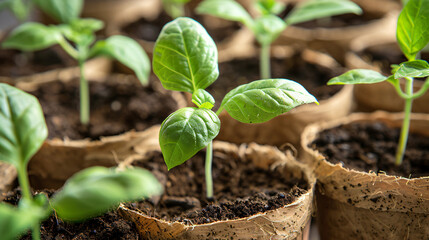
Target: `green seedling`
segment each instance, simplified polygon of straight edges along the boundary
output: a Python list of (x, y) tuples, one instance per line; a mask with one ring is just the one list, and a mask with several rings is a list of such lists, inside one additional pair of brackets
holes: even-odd
[(248, 12), (239, 4), (233, 0), (205, 0), (197, 7), (196, 12), (200, 14), (207, 14), (233, 21), (239, 21), (252, 31), (261, 47), (260, 58), (260, 74), (262, 78), (271, 78), (270, 65), (270, 45), (277, 39), (281, 32), (285, 30), (287, 26), (316, 19), (328, 17), (341, 14), (350, 13), (361, 14), (361, 10), (357, 4), (347, 0), (310, 0), (298, 4), (286, 18), (282, 19), (276, 15), (282, 12), (285, 8), (284, 3), (277, 2), (274, 0), (256, 0), (256, 6), (262, 16), (253, 19)]
[(178, 18), (164, 26), (155, 44), (153, 58), (153, 69), (165, 89), (177, 91), (188, 92), (192, 94), (192, 100), (197, 107), (188, 107), (180, 109), (168, 116), (162, 123), (159, 136), (160, 145), (165, 162), (169, 169), (182, 164), (202, 149), (207, 147), (205, 167), (207, 198), (212, 200), (213, 196), (212, 173), (212, 141), (218, 135), (220, 128), (220, 121), (218, 116), (224, 109), (235, 119), (244, 123), (263, 123), (300, 105), (308, 103), (317, 103), (315, 97), (310, 94), (299, 84), (293, 81), (285, 79), (266, 79), (239, 86), (228, 93), (223, 99), (219, 108), (216, 112), (212, 110), (215, 100), (205, 89), (217, 79), (219, 74), (217, 51), (216, 45), (205, 29), (197, 22), (189, 18)]
[(84, 63), (89, 59), (102, 56), (110, 57), (117, 60), (134, 71), (142, 84), (147, 84), (148, 78), (150, 71), (150, 62), (148, 57), (139, 44), (130, 38), (123, 36), (112, 36), (104, 40), (95, 41), (95, 32), (103, 28), (103, 22), (95, 19), (82, 19), (78, 17), (81, 11), (82, 5), (82, 0), (67, 1), (63, 0), (35, 0), (35, 3), (45, 12), (63, 24), (46, 26), (42, 24), (31, 22), (23, 24), (13, 31), (3, 43), (1, 47), (5, 48), (18, 49), (22, 51), (31, 51), (40, 50), (58, 44), (72, 57), (77, 60), (80, 70), (80, 119), (82, 124), (87, 125), (89, 122), (89, 94), (88, 83), (84, 75)]
[[(419, 53), (429, 42), (429, 0), (409, 0), (400, 13), (397, 24), (396, 35), (398, 43), (403, 53), (408, 60), (398, 65), (392, 65), (392, 75), (386, 77), (375, 71), (363, 69), (357, 69), (349, 71), (344, 74), (329, 80), (328, 85), (339, 84), (371, 84), (386, 81), (392, 84), (400, 97), (405, 100), (404, 113), (404, 117), (398, 146), (396, 154), (396, 164), (400, 165), (402, 162), (407, 142), (410, 123), (410, 118), (413, 100), (423, 95), (429, 89), (429, 78), (426, 79), (422, 87), (415, 93), (413, 89), (413, 82), (414, 78), (423, 78), (429, 76), (429, 65), (427, 61), (421, 60), (416, 60)], [(400, 79), (405, 79), (405, 87), (401, 90)]]
[(32, 0), (3, 0), (0, 4), (0, 11), (7, 9), (11, 11), (18, 20), (22, 22), (28, 19), (29, 14), (32, 7)]
[(163, 7), (167, 14), (173, 19), (185, 16), (185, 12), (184, 5), (190, 1), (191, 0), (162, 0)]
[(9, 240), (15, 239), (32, 228), (32, 235), (35, 240), (40, 239), (40, 222), (46, 219), (53, 210), (59, 218), (69, 221), (81, 221), (101, 214), (112, 209), (121, 202), (135, 200), (161, 194), (163, 188), (151, 173), (142, 169), (110, 169), (103, 167), (92, 167), (75, 174), (65, 184), (49, 201), (44, 194), (39, 194), (33, 197), (30, 190), (27, 172), (27, 166), (30, 159), (40, 148), (47, 136), (47, 128), (40, 105), (36, 98), (20, 90), (0, 82), (0, 132), (0, 160), (13, 165), (17, 169), (19, 184), (21, 188), (22, 197), (17, 208), (5, 203), (0, 203), (0, 239)]

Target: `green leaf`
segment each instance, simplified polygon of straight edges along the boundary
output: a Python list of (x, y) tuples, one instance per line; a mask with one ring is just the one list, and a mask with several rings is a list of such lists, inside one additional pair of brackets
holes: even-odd
[[(30, 9), (31, 4), (32, 5), (30, 1), (20, 1), (14, 0), (10, 2), (10, 8), (11, 10), (18, 20), (23, 21), (25, 21), (28, 17)], [(1, 10), (1, 6), (0, 8)]]
[(260, 43), (263, 45), (271, 44), (279, 35), (286, 27), (286, 23), (280, 18), (274, 15), (267, 15), (259, 18), (255, 20), (255, 22), (253, 30), (258, 41)]
[(17, 49), (23, 51), (34, 51), (43, 49), (53, 45), (57, 44), (62, 37), (60, 31), (54, 27), (50, 27), (37, 23), (28, 22), (21, 25), (17, 28), (13, 30), (2, 44), (2, 48), (8, 48)]
[(205, 108), (210, 109), (214, 106), (215, 102), (215, 100), (212, 95), (203, 89), (199, 89), (193, 93), (192, 96), (192, 102), (194, 103), (200, 108), (204, 107)]
[(349, 13), (359, 14), (363, 13), (362, 12), (361, 8), (356, 4), (351, 1), (345, 0), (309, 0), (311, 1), (306, 1), (294, 8), (290, 14), (285, 18), (286, 24), (294, 24), (332, 16)]
[(73, 20), (78, 18), (81, 12), (83, 4), (83, 0), (34, 0), (35, 4), (44, 12), (53, 18), (61, 23), (69, 23)]
[(101, 21), (96, 19), (90, 18), (77, 18), (79, 19), (75, 19), (70, 22), (71, 27), (77, 31), (94, 32), (100, 30), (104, 27), (104, 23)]
[(4, 161), (14, 165), (17, 167), (27, 164), (30, 159), (37, 151), (41, 146), (47, 137), (47, 129), (41, 107), (38, 101), (35, 97), (20, 90), (0, 82), (0, 161)]
[(401, 12), (398, 19), (396, 36), (400, 47), (406, 57), (410, 60), (415, 60), (417, 53), (421, 50), (428, 44), (429, 40), (429, 0), (410, 0), (404, 7)]
[(170, 169), (183, 163), (209, 144), (218, 134), (220, 129), (220, 121), (217, 115), (213, 111), (203, 108), (198, 108), (187, 107), (178, 110), (165, 119), (161, 126), (159, 137), (159, 141), (166, 165)]
[(249, 28), (253, 25), (253, 21), (251, 17), (248, 13), (240, 4), (233, 0), (205, 0), (197, 6), (196, 11), (199, 14), (206, 14), (214, 16), (228, 20), (241, 22)]
[(219, 74), (218, 69), (218, 58), (216, 45), (205, 29), (197, 22), (189, 18), (177, 18), (177, 19), (165, 25), (160, 34), (155, 44), (153, 56), (153, 70), (160, 80), (165, 89), (188, 92), (192, 93), (198, 89), (204, 89), (214, 82), (217, 78)]
[(227, 94), (223, 100), (220, 108), (225, 110), (235, 119), (244, 123), (259, 123), (267, 121), (300, 105), (308, 103), (318, 103), (314, 96), (308, 93), (304, 87), (293, 81), (285, 79), (269, 79), (263, 80), (254, 81), (248, 84), (242, 85), (234, 89)]
[(337, 77), (332, 78), (328, 81), (327, 85), (334, 85), (355, 84), (369, 84), (381, 82), (387, 80), (387, 77), (384, 76), (378, 72), (372, 70), (362, 69), (355, 69), (347, 72)]
[(90, 57), (99, 56), (107, 56), (113, 58), (117, 60), (134, 71), (142, 84), (147, 84), (150, 72), (150, 61), (147, 55), (139, 44), (134, 40), (130, 38), (123, 36), (118, 35), (116, 36), (112, 36), (105, 40), (98, 41), (95, 45), (91, 50)]
[(56, 193), (51, 200), (51, 204), (60, 218), (69, 221), (79, 221), (100, 215), (115, 207), (121, 202), (135, 200), (161, 194), (162, 192), (162, 187), (155, 177), (148, 171), (140, 168), (128, 169), (122, 171), (101, 167), (91, 167), (77, 173), (67, 181), (61, 191)]
[(284, 3), (280, 2), (276, 2), (276, 0), (258, 0), (256, 3), (256, 7), (262, 14), (263, 15), (267, 15), (271, 14), (276, 15), (281, 13), (285, 8), (286, 7)]
[(417, 77), (422, 78), (428, 76), (429, 76), (429, 63), (423, 60), (414, 60), (416, 61), (411, 61), (403, 63), (401, 63), (399, 68), (396, 71), (394, 75), (397, 79), (405, 77)]
[(19, 239), (19, 237), (27, 232), (33, 226), (38, 223), (39, 219), (34, 217), (34, 215), (30, 214), (26, 210), (22, 210), (5, 203), (0, 203), (0, 235), (2, 240), (14, 240)]

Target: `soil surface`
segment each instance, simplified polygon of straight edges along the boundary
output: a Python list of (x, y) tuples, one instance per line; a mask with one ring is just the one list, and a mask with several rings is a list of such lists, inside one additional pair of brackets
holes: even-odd
[(166, 193), (160, 198), (129, 204), (128, 207), (142, 211), (147, 215), (170, 221), (179, 221), (189, 224), (200, 224), (223, 220), (247, 217), (257, 213), (279, 208), (292, 202), (308, 190), (308, 183), (302, 179), (287, 179), (278, 171), (270, 171), (259, 168), (235, 156), (229, 156), (222, 152), (215, 151), (213, 161), (214, 197), (215, 201), (208, 201), (205, 196), (204, 153), (200, 152), (185, 163), (168, 171), (161, 154), (156, 152), (148, 161), (133, 164), (150, 170), (164, 186)]
[(429, 137), (411, 133), (409, 136), (407, 147), (402, 165), (398, 166), (395, 165), (395, 156), (400, 129), (398, 128), (392, 129), (383, 124), (384, 123), (356, 123), (344, 125), (321, 132), (316, 140), (311, 144), (326, 157), (328, 161), (335, 164), (342, 163), (347, 168), (368, 172), (372, 171), (377, 173), (382, 172), (392, 175), (415, 178), (425, 176), (429, 176)]
[(59, 81), (41, 85), (39, 89), (30, 93), (36, 96), (41, 103), (49, 131), (49, 138), (58, 138), (81, 139), (86, 138), (97, 139), (101, 136), (108, 136), (120, 134), (133, 129), (140, 131), (156, 124), (160, 124), (166, 117), (178, 108), (176, 101), (172, 98), (169, 92), (162, 90), (159, 81), (155, 80), (152, 75), (149, 86), (145, 87), (141, 85), (135, 77), (124, 75), (112, 75), (103, 82), (90, 82), (90, 123), (87, 127), (80, 124), (79, 111), (79, 80), (75, 80), (64, 83)]
[[(115, 239), (132, 240), (139, 239), (138, 232), (133, 222), (124, 219), (115, 211), (111, 211), (99, 217), (94, 218), (78, 223), (65, 222), (58, 218), (53, 214), (41, 224), (41, 240), (47, 240), (56, 239), (60, 240), (101, 239)], [(4, 201), (14, 205), (17, 205), (21, 195), (19, 190), (16, 189), (12, 192), (7, 193)], [(21, 238), (23, 240), (32, 240), (30, 230), (29, 233)], [(55, 192), (50, 190), (45, 190), (44, 193), (50, 196)]]
[[(164, 25), (173, 20), (165, 12), (161, 12), (160, 16), (153, 20), (149, 20), (142, 18), (122, 28), (122, 32), (123, 32), (131, 37), (148, 41), (155, 42), (162, 29)], [(241, 26), (237, 23), (233, 22), (225, 26), (219, 27), (205, 27), (209, 34), (214, 40), (216, 42), (220, 42), (233, 35)], [(192, 16), (192, 18), (204, 25), (203, 21), (201, 16)]]
[(50, 70), (58, 69), (66, 67), (77, 66), (77, 62), (70, 57), (66, 55), (62, 49), (58, 46), (54, 46), (47, 49), (33, 52), (28, 52), (24, 53), (20, 51), (14, 50), (0, 50), (0, 76), (13, 77), (27, 76), (32, 74), (44, 72)]
[[(338, 75), (342, 72), (339, 71), (318, 66), (304, 61), (296, 55), (294, 58), (282, 59), (271, 58), (271, 71), (272, 78), (283, 78), (295, 81), (302, 85), (320, 101), (328, 98), (332, 96), (340, 90), (343, 87), (339, 85), (327, 86), (326, 84), (329, 79)], [(219, 78), (210, 86), (206, 89), (216, 100), (215, 109), (217, 109), (225, 95), (230, 91), (240, 85), (249, 83), (255, 80), (260, 80), (259, 63), (259, 59), (255, 58), (247, 59), (234, 60), (219, 64)]]

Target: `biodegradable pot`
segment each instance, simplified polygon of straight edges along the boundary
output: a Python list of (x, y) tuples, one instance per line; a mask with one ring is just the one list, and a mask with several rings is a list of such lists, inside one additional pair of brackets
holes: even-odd
[[(321, 239), (426, 239), (429, 233), (429, 177), (413, 178), (407, 178), (371, 172), (363, 172), (345, 168), (340, 164), (331, 164), (317, 151), (312, 149), (308, 146), (317, 136), (319, 132), (344, 124), (363, 121), (373, 121), (382, 122), (391, 127), (399, 127), (402, 123), (403, 113), (392, 114), (384, 112), (376, 112), (371, 114), (357, 113), (344, 118), (326, 122), (321, 122), (310, 125), (303, 131), (301, 144), (305, 155), (301, 158), (313, 167), (318, 181), (316, 188), (319, 230), (321, 235)], [(429, 137), (429, 116), (424, 114), (412, 114), (411, 131)]]
[[(29, 164), (29, 173), (32, 186), (36, 189), (40, 187), (58, 188), (73, 174), (84, 168), (97, 165), (106, 166), (114, 166), (126, 159), (144, 155), (145, 151), (150, 151), (153, 147), (158, 145), (158, 139), (154, 137), (153, 128), (150, 128), (151, 125), (146, 124), (149, 128), (143, 131), (132, 131), (119, 135), (106, 137), (102, 137), (98, 140), (81, 139), (79, 140), (72, 140), (65, 137), (61, 139), (55, 138), (46, 140), (37, 154), (31, 160)], [(156, 84), (152, 84), (155, 94), (161, 96), (170, 98), (170, 102), (174, 101), (177, 109), (184, 107), (187, 104), (180, 93), (166, 91)], [(122, 85), (137, 86), (134, 84), (140, 84), (136, 78), (123, 75), (117, 75)], [(32, 91), (45, 84), (40, 82), (19, 83), (17, 86), (27, 91)], [(67, 82), (70, 80), (59, 79), (60, 82)], [(76, 109), (76, 114), (79, 114), (78, 109)], [(114, 111), (110, 114), (117, 114)], [(61, 122), (60, 126), (65, 124)], [(105, 84), (105, 81), (100, 84)], [(109, 119), (104, 120), (109, 122)]]
[[(399, 47), (394, 38), (386, 38), (381, 34), (373, 38), (361, 41), (357, 39), (351, 43), (352, 50), (346, 56), (346, 66), (351, 69), (369, 69), (380, 72), (387, 76), (391, 74), (390, 64), (398, 64), (407, 60), (403, 55)], [(386, 111), (399, 112), (404, 110), (405, 101), (397, 93), (393, 86), (387, 82), (372, 84), (359, 84), (355, 86), (354, 93), (357, 105), (357, 109), (361, 111), (367, 111), (382, 110)], [(412, 112), (429, 113), (427, 103), (429, 100), (429, 93), (425, 93), (424, 95), (418, 98), (413, 101)], [(418, 91), (425, 82), (416, 80), (413, 85), (414, 92)], [(422, 53), (422, 59), (428, 60), (428, 54)], [(404, 89), (404, 79), (401, 80), (402, 89)], [(394, 37), (394, 32), (390, 34)]]
[(300, 46), (304, 48), (309, 48), (327, 52), (340, 62), (344, 62), (345, 55), (350, 49), (350, 44), (354, 39), (361, 38), (371, 38), (381, 32), (390, 31), (394, 31), (394, 27), (390, 28), (392, 24), (396, 24), (396, 20), (394, 17), (401, 7), (398, 2), (387, 0), (376, 1), (366, 0), (357, 0), (355, 1), (363, 10), (363, 15), (354, 17), (363, 19), (364, 23), (357, 25), (347, 25), (344, 27), (330, 27), (321, 25), (323, 20), (317, 21), (313, 21), (316, 27), (310, 28), (303, 27), (311, 23), (305, 23), (288, 26), (281, 34), (276, 42), (278, 44), (292, 44)]
[(264, 213), (259, 213), (249, 217), (232, 220), (217, 221), (212, 223), (192, 225), (186, 224), (182, 222), (170, 222), (145, 215), (135, 210), (131, 210), (124, 206), (119, 206), (120, 213), (125, 217), (135, 222), (142, 238), (157, 239), (203, 239), (207, 238), (214, 239), (302, 239), (308, 239), (309, 233), (309, 227), (312, 209), (312, 191), (314, 180), (303, 165), (295, 161), (291, 153), (284, 154), (276, 148), (268, 146), (262, 146), (255, 144), (251, 144), (245, 149), (226, 142), (214, 141), (214, 151), (219, 151), (226, 155), (236, 154), (257, 166), (267, 169), (271, 168), (281, 172), (290, 177), (294, 176), (300, 179), (306, 179), (310, 187), (306, 193), (302, 195), (293, 203), (274, 210), (270, 210)]

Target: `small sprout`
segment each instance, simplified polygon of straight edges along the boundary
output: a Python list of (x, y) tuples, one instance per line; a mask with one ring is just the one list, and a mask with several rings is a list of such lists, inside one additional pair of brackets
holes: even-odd
[(0, 203), (0, 233), (1, 239), (10, 240), (16, 239), (31, 228), (33, 240), (40, 240), (40, 223), (49, 216), (53, 210), (60, 218), (70, 221), (81, 221), (90, 217), (94, 217), (114, 208), (121, 202), (135, 200), (161, 194), (162, 187), (153, 175), (146, 170), (136, 168), (132, 169), (118, 170), (101, 167), (91, 167), (77, 173), (68, 180), (60, 191), (55, 194), (50, 201), (43, 193), (32, 197), (30, 189), (27, 172), (27, 166), (30, 159), (39, 149), (47, 137), (47, 129), (40, 104), (35, 97), (20, 90), (0, 82), (0, 141), (0, 160), (14, 165), (17, 170), (19, 183), (23, 197), (16, 208), (6, 203)]
[(0, 12), (4, 9), (9, 9), (14, 15), (18, 20), (22, 22), (28, 19), (30, 12), (32, 8), (32, 0), (3, 0), (0, 4)]
[[(416, 92), (413, 91), (413, 84), (414, 78), (423, 78), (429, 76), (429, 63), (423, 60), (416, 60), (419, 53), (429, 42), (429, 0), (409, 0), (402, 10), (399, 16), (397, 25), (396, 34), (398, 43), (404, 55), (407, 57), (408, 61), (396, 65), (392, 65), (392, 75), (386, 77), (376, 71), (361, 69), (352, 70), (330, 80), (327, 85), (340, 84), (371, 84), (386, 81), (392, 84), (399, 96), (405, 100), (404, 117), (398, 146), (396, 154), (396, 164), (399, 165), (402, 163), (406, 147), (409, 129), (412, 106), (413, 100), (423, 95), (429, 89), (429, 78), (426, 78), (425, 82), (421, 88)], [(405, 79), (405, 90), (401, 90), (400, 79)]]
[(161, 126), (159, 137), (160, 146), (168, 169), (182, 164), (202, 149), (207, 147), (205, 168), (207, 199), (213, 199), (212, 161), (212, 141), (218, 134), (220, 130), (220, 121), (218, 116), (224, 109), (234, 118), (241, 122), (248, 123), (258, 123), (267, 121), (300, 105), (308, 103), (317, 103), (316, 99), (299, 84), (293, 81), (285, 79), (266, 79), (239, 86), (231, 91), (226, 95), (217, 111), (213, 112), (214, 98), (205, 89), (215, 81), (219, 74), (218, 69), (216, 45), (207, 32), (200, 24), (189, 18), (179, 18), (165, 25), (155, 44), (153, 62), (153, 69), (164, 87), (170, 90), (188, 92), (192, 94), (192, 100), (198, 107), (188, 107), (180, 109), (173, 113), (164, 120)]
[(35, 3), (46, 13), (62, 24), (48, 26), (38, 23), (29, 22), (21, 25), (13, 31), (2, 44), (2, 48), (8, 48), (17, 49), (23, 51), (34, 51), (43, 49), (58, 44), (73, 58), (77, 60), (80, 70), (80, 119), (81, 123), (87, 125), (89, 122), (89, 94), (88, 83), (84, 75), (84, 63), (89, 59), (102, 56), (106, 56), (117, 60), (125, 65), (134, 71), (142, 84), (147, 84), (150, 71), (150, 62), (148, 57), (139, 44), (130, 38), (123, 36), (112, 36), (104, 40), (96, 41), (95, 32), (103, 28), (103, 22), (95, 19), (83, 19), (79, 18), (83, 2), (82, 0), (67, 1), (45, 0), (35, 0)]
[(196, 9), (197, 13), (211, 15), (225, 19), (240, 22), (250, 29), (253, 33), (261, 46), (260, 61), (260, 70), (261, 78), (267, 79), (271, 77), (270, 68), (270, 46), (286, 28), (289, 25), (332, 16), (341, 14), (350, 13), (361, 14), (362, 11), (359, 6), (352, 2), (347, 0), (309, 0), (298, 4), (286, 18), (282, 19), (276, 15), (282, 12), (285, 8), (285, 4), (274, 0), (257, 0), (255, 6), (262, 15), (256, 18), (252, 18), (248, 12), (238, 3), (234, 0), (204, 0)]

